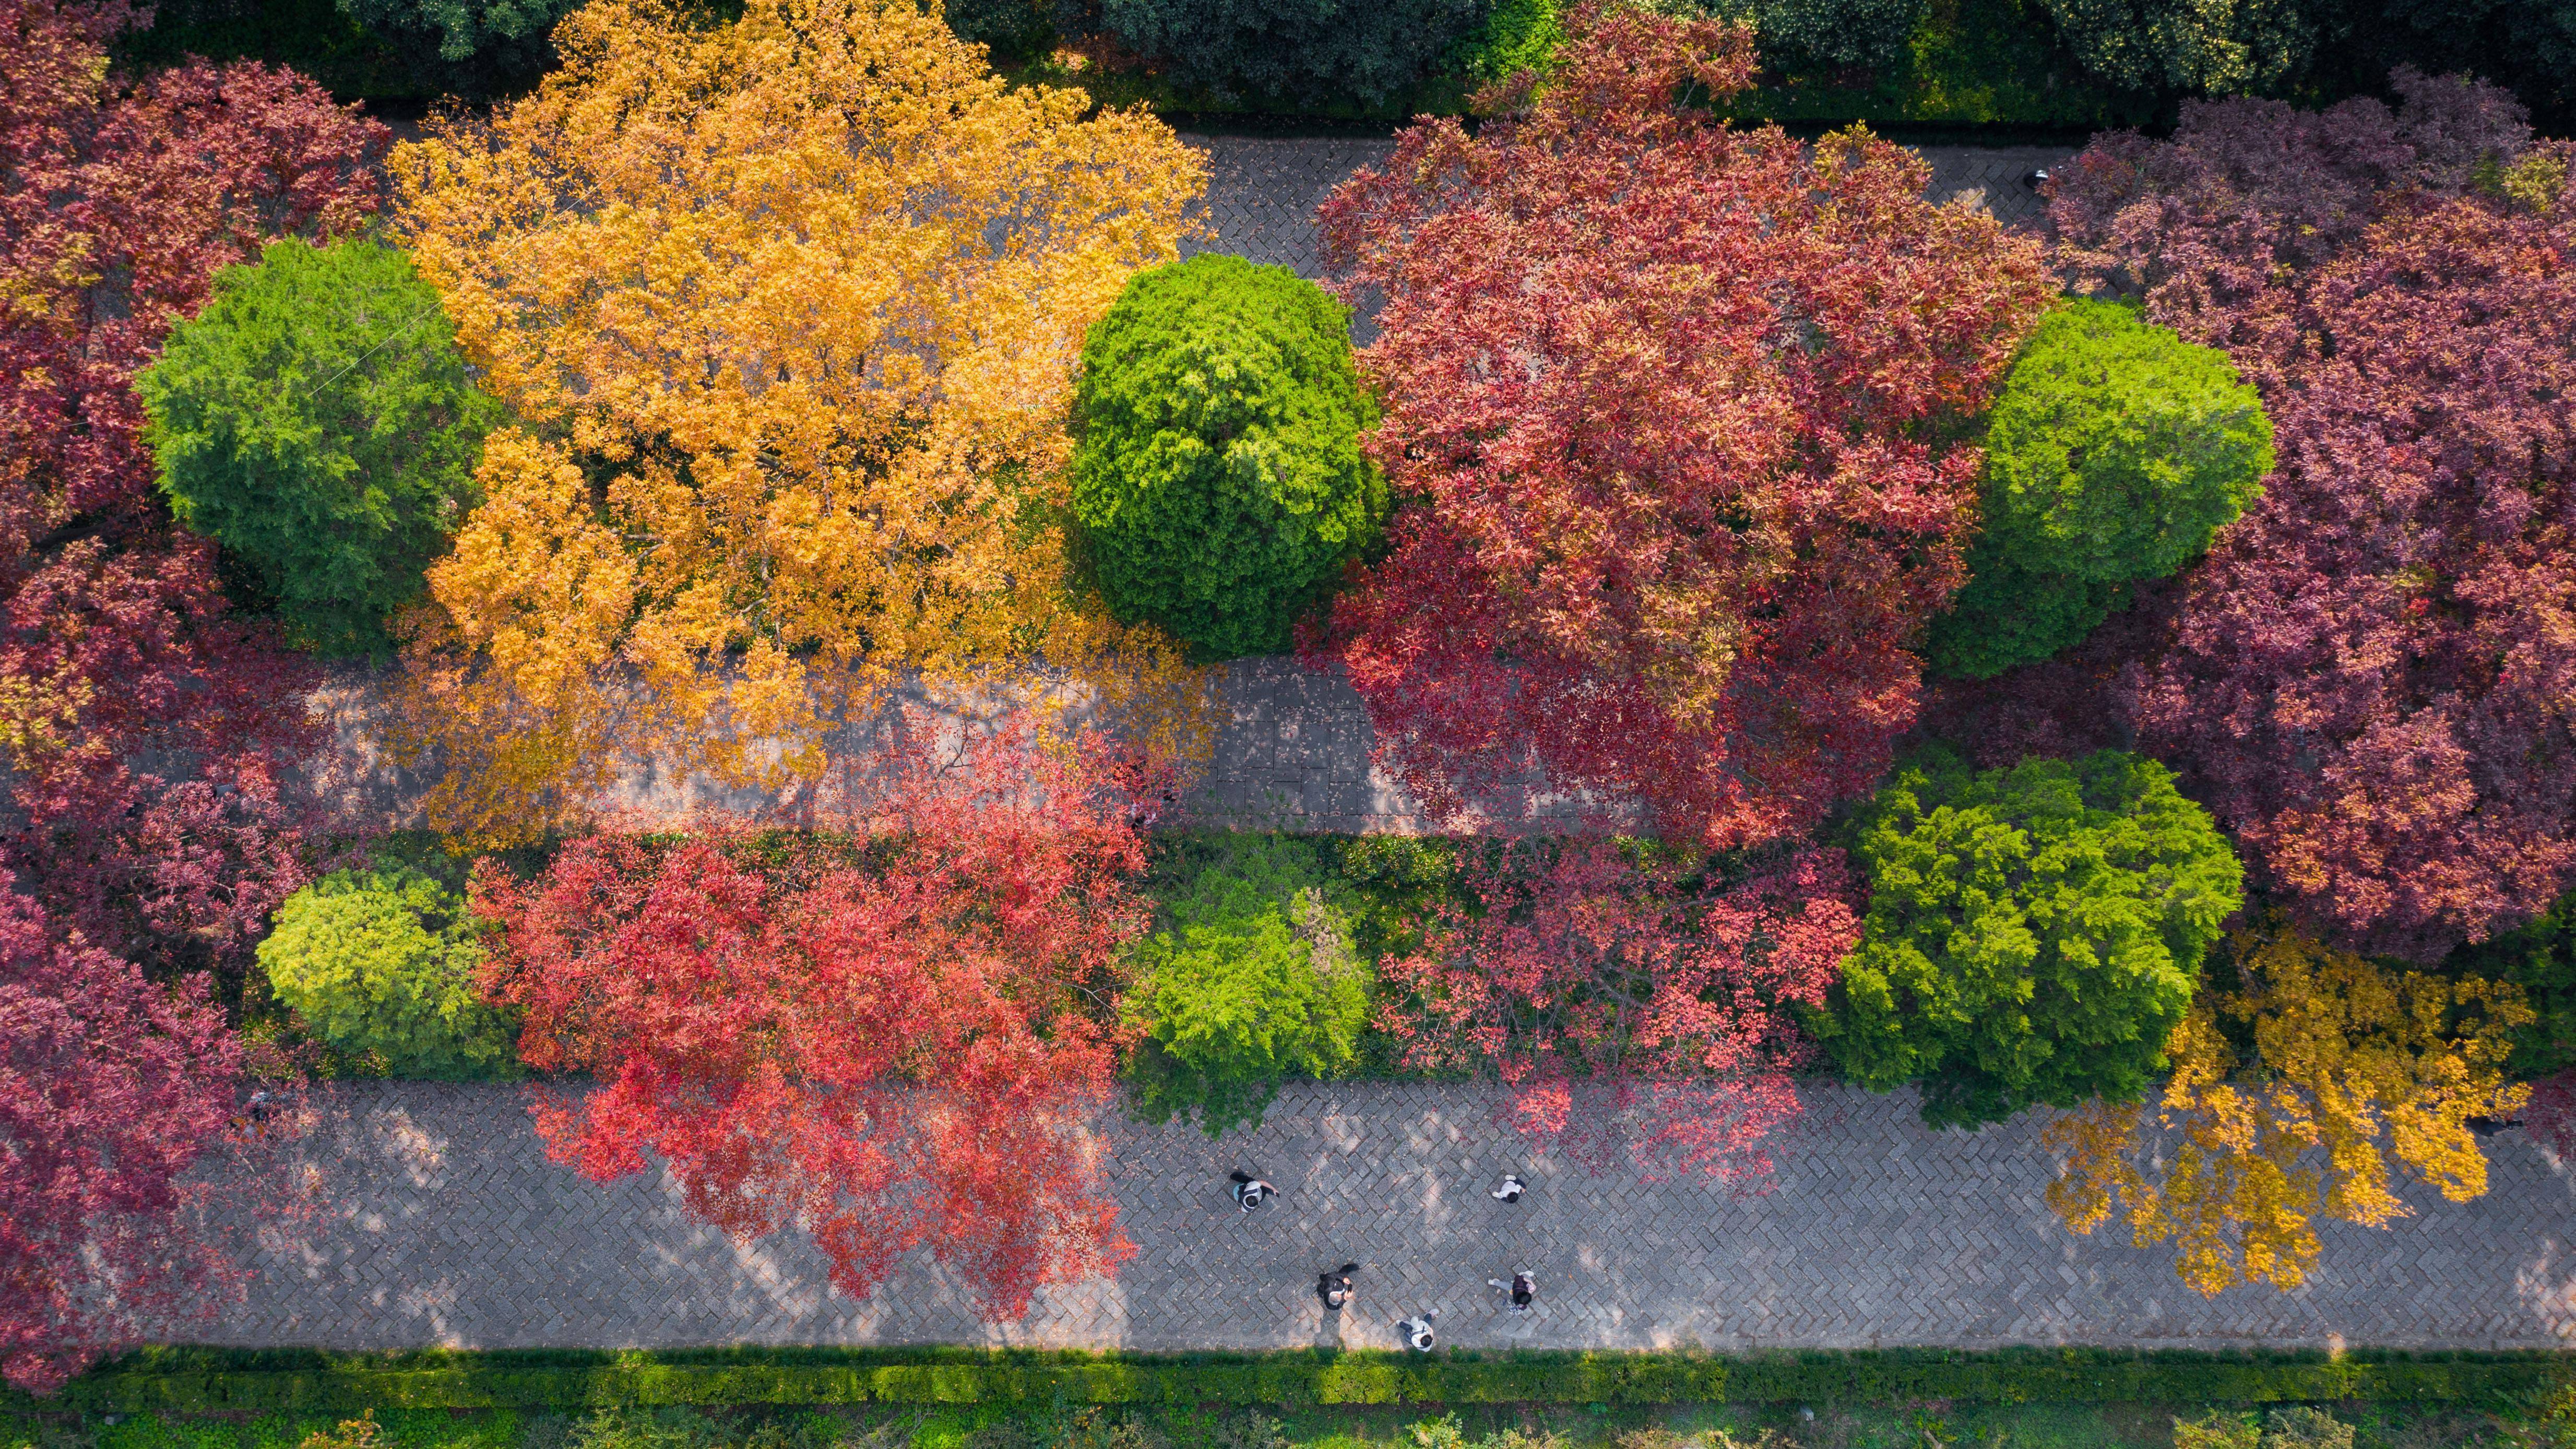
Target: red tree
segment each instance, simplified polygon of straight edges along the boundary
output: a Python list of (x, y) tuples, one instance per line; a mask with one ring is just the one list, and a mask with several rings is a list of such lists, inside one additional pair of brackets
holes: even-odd
[(137, 966), (95, 948), (63, 942), (38, 907), (0, 876), (0, 1148), (0, 1374), (23, 1388), (48, 1392), (100, 1350), (129, 1343), (191, 1311), (209, 1308), (241, 1280), (236, 1265), (183, 1221), (190, 1201), (179, 1180), (224, 1129), (242, 1070), (240, 1047), (197, 975), (176, 989), (149, 983)]
[(1956, 533), (1973, 498), (1976, 452), (1948, 441), (1941, 422), (1979, 410), (2053, 291), (2035, 242), (2006, 235), (1982, 212), (1925, 203), (1926, 168), (1913, 154), (1854, 131), (1807, 148), (1779, 130), (1735, 131), (1677, 97), (1687, 81), (1724, 95), (1750, 84), (1750, 38), (1712, 23), (1676, 24), (1624, 9), (1577, 16), (1562, 72), (1526, 115), (1493, 120), (1472, 137), (1453, 120), (1417, 124), (1383, 167), (1353, 177), (1323, 207), (1323, 227), (1355, 301), (1382, 292), (1381, 334), (1361, 363), (1388, 407), (1374, 447), (1398, 494), (1419, 500), (1396, 518), (1392, 554), (1341, 602), (1314, 653), (1343, 663), (1369, 707), (1385, 760), (1432, 811), (1454, 819), (1529, 811), (1541, 786), (1645, 805), (1675, 835), (1724, 846), (1796, 832), (1878, 777), (1915, 709), (1919, 672), (1907, 644), (1962, 577)]
[(2172, 143), (2101, 142), (2062, 179), (2053, 209), (2075, 258), (2104, 280), (2144, 286), (2151, 315), (2228, 346), (2267, 397), (2281, 458), (2266, 495), (2170, 597), (2159, 655), (2131, 674), (2130, 703), (2142, 742), (2178, 763), (2199, 797), (2239, 836), (2269, 887), (2356, 949), (2426, 961), (2532, 916), (2567, 886), (2576, 858), (2576, 716), (2568, 686), (2576, 677), (2576, 433), (2564, 400), (2576, 387), (2576, 221), (2563, 146), (2524, 153), (2518, 113), (2500, 92), (2400, 75), (2410, 102), (2396, 114), (2362, 101), (2310, 119), (2255, 101), (2193, 107)]
[(536, 1069), (594, 1073), (597, 1090), (539, 1106), (538, 1125), (556, 1158), (603, 1182), (644, 1168), (648, 1150), (668, 1162), (692, 1213), (743, 1241), (801, 1223), (829, 1256), (833, 1283), (854, 1297), (870, 1293), (907, 1249), (924, 1245), (959, 1272), (998, 1317), (1020, 1316), (1037, 1286), (1108, 1271), (1134, 1251), (1118, 1234), (1090, 1119), (1109, 1102), (1116, 1065), (1112, 966), (1146, 917), (1131, 884), (1145, 863), (1125, 798), (1092, 787), (1082, 768), (1004, 737), (939, 770), (918, 754), (892, 753), (871, 772), (877, 846), (862, 860), (804, 859), (754, 866), (751, 842), (705, 837), (658, 854), (629, 839), (577, 840), (531, 886), (517, 886), (487, 866), (475, 877), (475, 910), (500, 924), (487, 989), (526, 1012), (521, 1054)]
[(176, 532), (155, 490), (131, 381), (173, 323), (203, 301), (212, 273), (281, 235), (346, 232), (378, 205), (384, 129), (332, 105), (310, 81), (255, 65), (190, 65), (129, 84), (106, 71), (104, 42), (134, 16), (125, 4), (0, 0), (0, 297), (0, 591), (0, 737), (10, 752), (12, 802), (24, 825), (7, 842), (7, 860), (57, 917), (104, 947), (181, 967), (237, 961), (268, 912), (297, 883), (282, 778), (315, 741), (300, 702), (301, 669), (227, 614), (207, 547)]
[(1796, 1023), (1798, 1006), (1820, 1007), (1860, 933), (1840, 852), (1803, 850), (1724, 889), (1686, 889), (1671, 869), (1633, 866), (1610, 841), (1577, 840), (1493, 847), (1466, 863), (1463, 897), (1427, 922), (1421, 950), (1380, 964), (1388, 992), (1380, 1023), (1403, 1042), (1410, 1067), (1493, 1072), (1511, 1089), (1511, 1111), (1525, 1134), (1561, 1145), (1596, 1169), (1623, 1152), (1642, 1168), (1668, 1162), (1730, 1182), (1757, 1183), (1773, 1170), (1763, 1139), (1799, 1109), (1791, 1073), (1813, 1059), (1814, 1043)]

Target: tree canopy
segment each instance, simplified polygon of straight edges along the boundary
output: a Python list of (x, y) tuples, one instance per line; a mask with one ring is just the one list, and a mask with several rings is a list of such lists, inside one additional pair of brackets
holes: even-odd
[(1845, 1076), (1881, 1092), (1921, 1081), (1924, 1119), (1938, 1125), (1982, 1125), (2036, 1103), (2072, 1108), (2093, 1097), (2134, 1102), (2165, 1067), (2165, 1042), (2192, 1002), (2204, 955), (2241, 903), (2241, 866), (2205, 811), (2176, 791), (2171, 773), (2153, 761), (2109, 750), (2075, 762), (2035, 758), (2008, 770), (1976, 772), (1937, 748), (1911, 762), (1860, 812), (1851, 829), (1851, 856), (1870, 888), (1864, 940), (1844, 961), (1830, 1009), (1812, 1018)]
[(477, 499), (472, 477), (497, 410), (469, 379), (438, 297), (398, 251), (353, 239), (317, 249), (291, 237), (268, 245), (258, 263), (224, 269), (199, 315), (173, 329), (160, 358), (138, 377), (160, 480), (180, 521), (249, 565), (293, 641), (330, 655), (388, 650), (387, 619), (421, 592), (424, 572)]
[(1981, 534), (1970, 554), (1971, 579), (1933, 629), (1926, 656), (1945, 672), (1982, 678), (2075, 644), (2110, 611), (2123, 583), (2170, 575), (2203, 553), (2216, 531), (2244, 513), (2273, 464), (2272, 430), (2256, 394), (2221, 351), (2189, 344), (2116, 303), (2079, 299), (2045, 318), (2010, 373), (1987, 427)]
[(1073, 506), (1080, 553), (1120, 617), (1153, 622), (1201, 651), (1220, 656), (1284, 652), (1293, 624), (1376, 538), (1388, 509), (1384, 479), (1360, 445), (1378, 415), (1351, 362), (1348, 309), (1291, 271), (1218, 253), (1139, 274), (1086, 338), (1074, 400)]
[(384, 1069), (406, 1077), (467, 1078), (511, 1075), (515, 1066), (508, 1024), (481, 999), (477, 983), (486, 958), (477, 924), (458, 895), (436, 879), (402, 866), (336, 871), (299, 890), (280, 907), (274, 929), (257, 950), (272, 989), (321, 1039), (348, 1053), (377, 1057)]
[(1981, 410), (2053, 293), (2037, 247), (1970, 206), (1928, 204), (1920, 158), (1855, 130), (1808, 145), (1776, 129), (1739, 131), (1677, 96), (1687, 80), (1723, 96), (1749, 85), (1754, 62), (1746, 32), (1616, 8), (1596, 13), (1526, 115), (1493, 118), (1473, 135), (1448, 119), (1416, 124), (1384, 166), (1360, 172), (1326, 203), (1322, 221), (1350, 296), (1382, 292), (1381, 332), (1360, 363), (1388, 410), (1372, 445), (1399, 499), (1389, 556), (1340, 599), (1316, 654), (1344, 665), (1369, 709), (1383, 759), (1435, 816), (1454, 822), (1527, 813), (1548, 790), (1644, 807), (1665, 834), (1721, 846), (1811, 828), (1840, 796), (1869, 788), (1915, 711), (1921, 668), (1908, 646), (1959, 581), (1959, 543), (1978, 461), (1949, 425)]
[(2052, 207), (2072, 264), (2096, 279), (2142, 290), (2148, 318), (2227, 350), (2265, 397), (2280, 459), (2263, 496), (2164, 606), (2131, 706), (2141, 744), (2173, 762), (2246, 847), (2264, 885), (2346, 945), (2423, 961), (2536, 915), (2565, 889), (2576, 860), (2576, 735), (2560, 677), (2570, 665), (2561, 605), (2576, 566), (2571, 416), (2556, 400), (2576, 384), (2576, 212), (2564, 145), (2533, 146), (2516, 106), (2492, 87), (2399, 73), (2400, 110), (2356, 100), (2314, 116), (2259, 101), (2190, 107), (2171, 141), (2104, 137), (2061, 175)]
[(622, 751), (739, 782), (782, 784), (821, 770), (820, 737), (837, 713), (908, 677), (960, 682), (1008, 660), (1090, 672), (1112, 707), (1189, 686), (1163, 636), (1084, 614), (1064, 575), (1065, 415), (1080, 340), (1137, 269), (1172, 260), (1203, 179), (1197, 156), (1142, 110), (1098, 111), (1080, 91), (1012, 87), (912, 0), (753, 0), (733, 22), (704, 26), (657, 0), (600, 0), (557, 26), (563, 67), (492, 119), (488, 140), (456, 131), (396, 150), (405, 234), (490, 389), (525, 422), (492, 435), (478, 480), (486, 497), (429, 578), (436, 607), (415, 645), (413, 721), (448, 762), (430, 817), (485, 839), (521, 835), (576, 813)]
[(2265, 1282), (2287, 1291), (2302, 1284), (2321, 1251), (2314, 1224), (2319, 1217), (2378, 1227), (2413, 1211), (2391, 1190), (2390, 1156), (2453, 1202), (2469, 1201), (2487, 1190), (2487, 1165), (2467, 1120), (2509, 1118), (2527, 1095), (2500, 1070), (2529, 1011), (2516, 987), (2389, 970), (2276, 923), (2236, 934), (2230, 955), (2235, 980), (2215, 978), (2166, 1046), (2175, 1069), (2161, 1090), (2151, 1128), (2140, 1105), (2099, 1103), (2049, 1125), (2042, 1138), (2063, 1155), (2064, 1171), (2047, 1195), (2051, 1206), (2077, 1231), (2086, 1234), (2123, 1209), (2139, 1246), (2175, 1241), (2181, 1278), (2206, 1295), (2239, 1283)]

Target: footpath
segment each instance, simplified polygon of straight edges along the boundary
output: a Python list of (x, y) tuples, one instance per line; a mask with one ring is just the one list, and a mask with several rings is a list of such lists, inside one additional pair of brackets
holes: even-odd
[[(1647, 1182), (1534, 1155), (1494, 1120), (1491, 1097), (1468, 1089), (1352, 1084), (1287, 1090), (1259, 1130), (1213, 1142), (1192, 1127), (1107, 1122), (1121, 1226), (1140, 1251), (1115, 1277), (1047, 1289), (1023, 1322), (985, 1325), (951, 1278), (918, 1254), (867, 1302), (838, 1297), (801, 1232), (740, 1246), (684, 1218), (674, 1188), (653, 1172), (601, 1188), (546, 1160), (518, 1088), (379, 1083), (335, 1087), (311, 1149), (328, 1205), (318, 1225), (265, 1251), (249, 1301), (198, 1335), (206, 1343), (351, 1349), (950, 1343), (1162, 1350), (1395, 1345), (1398, 1320), (1433, 1306), (1449, 1345), (1529, 1348), (2002, 1346), (2009, 1345), (2508, 1348), (2576, 1345), (2576, 1175), (2513, 1130), (2491, 1139), (2492, 1191), (2462, 1206), (2411, 1191), (2416, 1214), (2381, 1232), (2328, 1224), (2320, 1269), (2299, 1292), (2240, 1287), (2206, 1300), (2174, 1277), (2170, 1250), (2138, 1250), (2111, 1227), (2081, 1239), (2060, 1227), (2040, 1197), (2053, 1172), (2034, 1114), (1974, 1134), (1924, 1129), (1910, 1098), (1826, 1088), (1775, 1145), (1780, 1172), (1769, 1194), (1738, 1197), (1694, 1179)], [(1313, 1292), (1317, 1272), (1358, 1261), (1353, 1306), (1328, 1317)], [(1285, 1193), (1249, 1216), (1228, 1198), (1228, 1172), (1252, 1167)], [(1534, 1271), (1537, 1311), (1516, 1320), (1486, 1280)], [(1487, 1196), (1506, 1169), (1532, 1184), (1517, 1205)]]

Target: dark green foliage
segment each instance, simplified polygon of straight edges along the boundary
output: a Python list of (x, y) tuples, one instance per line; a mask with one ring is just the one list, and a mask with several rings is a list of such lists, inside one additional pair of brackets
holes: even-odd
[(550, 60), (544, 40), (556, 21), (578, 5), (578, 0), (338, 0), (345, 12), (362, 26), (387, 37), (418, 37), (433, 41), (440, 59), (453, 63), (485, 57), (516, 69), (539, 70)]
[(477, 928), (459, 894), (419, 871), (397, 867), (338, 871), (295, 892), (279, 910), (275, 928), (257, 951), (271, 988), (317, 1036), (339, 1051), (378, 1061), (395, 1076), (456, 1079), (509, 1078), (518, 1073), (508, 1023), (480, 998), (476, 977), (485, 957)]
[(1026, 59), (1045, 51), (1055, 39), (1053, 0), (946, 0), (944, 14), (952, 31), (962, 39), (987, 46), (996, 63)]
[(2119, 604), (2121, 584), (2169, 575), (2204, 553), (2215, 533), (2250, 507), (2273, 464), (2272, 431), (2258, 397), (2221, 351), (2189, 344), (2116, 303), (2078, 300), (2048, 316), (2027, 343), (1991, 416), (1982, 493), (1983, 528), (1970, 555), (1971, 582), (1932, 627), (1925, 657), (1941, 673), (1982, 679), (2078, 643)]
[(216, 541), (254, 576), (293, 642), (330, 655), (366, 654), (386, 649), (388, 615), (421, 591), (423, 572), (478, 497), (472, 474), (499, 408), (474, 387), (436, 293), (400, 252), (363, 240), (316, 248), (291, 238), (271, 244), (256, 265), (225, 268), (199, 316), (174, 328), (163, 354), (137, 381), (164, 490), (182, 524)]
[(1146, 1033), (1130, 1060), (1128, 1075), (1139, 1117), (1155, 1123), (1195, 1111), (1211, 1137), (1235, 1126), (1257, 1126), (1282, 1077), (1328, 1078), (1350, 1067), (1369, 1008), (1370, 972), (1354, 953), (1346, 913), (1327, 896), (1325, 872), (1314, 845), (1291, 837), (1246, 835), (1226, 840), (1184, 881), (1158, 880), (1156, 929), (1133, 949), (1127, 1013)]
[(2473, 977), (2515, 983), (2524, 989), (2538, 1018), (2520, 1031), (2506, 1071), (2515, 1078), (2533, 1080), (2576, 1068), (2576, 895), (2560, 899), (2549, 912), (2520, 929), (2453, 950), (2442, 964), (2443, 975)]
[(1348, 341), (1348, 309), (1287, 269), (1211, 253), (1138, 275), (1086, 339), (1074, 410), (1073, 508), (1086, 569), (1120, 617), (1154, 621), (1208, 656), (1280, 652), (1290, 645), (1292, 624), (1376, 537), (1388, 509), (1384, 479), (1360, 451), (1360, 435), (1377, 421), (1374, 404), (1359, 383)]
[(1876, 71), (1895, 67), (1905, 58), (1909, 43), (1925, 12), (1925, 0), (1692, 0), (1708, 13), (1756, 25), (1761, 63), (1767, 72), (1802, 77), (1825, 76), (1856, 70)]
[(2408, 64), (2432, 74), (2470, 72), (2508, 86), (2549, 123), (2544, 133), (2559, 136), (2576, 106), (2576, 0), (2385, 0), (2383, 22), (2355, 27), (2359, 51), (2351, 66), (2356, 82), (2376, 85), (2395, 64)]
[(1687, 1402), (1919, 1405), (1926, 1401), (2184, 1404), (2394, 1401), (2493, 1405), (2534, 1399), (2565, 1376), (2565, 1356), (2545, 1351), (2412, 1354), (2370, 1349), (2227, 1353), (2074, 1348), (1835, 1350), (1743, 1354), (1446, 1350), (1436, 1358), (1377, 1351), (1166, 1356), (953, 1348), (735, 1348), (692, 1350), (425, 1350), (397, 1354), (163, 1347), (130, 1355), (76, 1379), (46, 1406), (68, 1413), (356, 1413), (363, 1409), (881, 1403), (964, 1404), (1257, 1404), (1512, 1403), (1663, 1404)]
[(2047, 0), (2062, 41), (2089, 73), (2122, 90), (2219, 96), (2275, 93), (2305, 72), (2320, 40), (2321, 22), (2339, 18), (2340, 12), (2315, 0)]
[(2163, 765), (2111, 750), (2075, 762), (2041, 759), (1979, 774), (1937, 747), (1914, 757), (1853, 821), (1848, 846), (1871, 891), (1862, 947), (1844, 961), (1843, 981), (1813, 1025), (1847, 1078), (1881, 1092), (1920, 1081), (1925, 1120), (1940, 1126), (1996, 1122), (2033, 1103), (2073, 1107), (2092, 1097), (2134, 1100), (2165, 1065), (2161, 1047), (2192, 1001), (2204, 955), (2242, 899), (2242, 867), (2204, 809), (2181, 796)]
[(1381, 106), (1419, 82), (1485, 19), (1488, 0), (1101, 0), (1100, 13), (1106, 28), (1135, 51), (1177, 66), (1181, 85), (1280, 100), (1315, 102), (1356, 100)]

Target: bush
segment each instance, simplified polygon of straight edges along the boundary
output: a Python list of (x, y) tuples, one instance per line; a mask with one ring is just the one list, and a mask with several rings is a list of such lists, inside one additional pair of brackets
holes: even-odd
[(518, 69), (542, 68), (546, 35), (559, 18), (577, 5), (580, 0), (339, 0), (345, 14), (364, 27), (388, 38), (416, 37), (434, 39), (439, 57), (449, 62), (496, 58), (515, 63)]
[(1524, 70), (1546, 72), (1563, 37), (1556, 0), (1494, 0), (1481, 26), (1472, 33), (1443, 67), (1478, 81), (1492, 82), (1506, 79)]
[(324, 1040), (344, 1052), (379, 1055), (394, 1075), (436, 1078), (509, 1077), (517, 1074), (508, 1024), (479, 995), (475, 981), (484, 957), (477, 927), (458, 896), (430, 877), (405, 867), (338, 871), (295, 893), (280, 910), (276, 929), (257, 950), (273, 990)]
[(1277, 652), (1289, 646), (1291, 624), (1376, 536), (1388, 509), (1384, 480), (1360, 449), (1360, 434), (1376, 422), (1375, 406), (1360, 385), (1349, 347), (1347, 309), (1288, 269), (1210, 253), (1139, 275), (1087, 336), (1076, 390), (1073, 507), (1087, 569), (1122, 618), (1152, 620), (1204, 653), (1222, 656)]
[(1194, 879), (1161, 899), (1159, 929), (1135, 947), (1128, 1013), (1146, 1032), (1128, 1067), (1139, 1116), (1154, 1123), (1194, 1110), (1212, 1137), (1233, 1126), (1257, 1124), (1285, 1074), (1331, 1077), (1351, 1066), (1369, 1005), (1370, 974), (1353, 949), (1348, 920), (1321, 890), (1324, 875), (1312, 846), (1292, 838), (1241, 836)]
[(2535, 1080), (2576, 1069), (2576, 895), (2560, 899), (2548, 912), (2522, 928), (2452, 951), (2442, 963), (2442, 974), (2454, 978), (2473, 977), (2510, 983), (2521, 987), (2538, 1018), (2517, 1033), (2515, 1050), (2507, 1065), (2510, 1073), (2519, 1079)]
[(1264, 98), (1310, 102), (1352, 99), (1382, 107), (1419, 82), (1486, 18), (1488, 0), (1102, 0), (1101, 16), (1108, 29), (1134, 50), (1176, 64), (1180, 83), (1226, 92), (1245, 91)]
[(1862, 69), (1885, 70), (1900, 64), (1925, 9), (1925, 0), (1677, 0), (1655, 8), (1688, 8), (1757, 27), (1759, 53), (1766, 71), (1806, 76)]
[(1989, 426), (1983, 492), (1983, 530), (1972, 554), (1972, 579), (1933, 627), (1927, 655), (1941, 672), (1981, 679), (2077, 643), (2116, 606), (2120, 584), (2172, 574), (2206, 550), (2213, 535), (2261, 496), (2261, 480), (2273, 465), (2272, 431), (2257, 395), (2222, 352), (2190, 344), (2114, 302), (2077, 301), (2043, 320), (2012, 370)]
[(946, 0), (944, 13), (952, 31), (961, 39), (986, 46), (997, 63), (1025, 59), (1047, 50), (1054, 38), (1054, 0)]
[(2115, 87), (2135, 91), (2179, 91), (2213, 95), (2237, 95), (2278, 89), (2305, 70), (2319, 40), (2319, 25), (2306, 0), (2047, 0), (2062, 40), (2089, 72)]
[(1937, 748), (1900, 770), (1853, 822), (1849, 848), (1872, 888), (1862, 945), (1843, 962), (1842, 982), (1813, 1024), (1847, 1077), (1880, 1092), (1920, 1080), (1925, 1121), (1942, 1126), (1993, 1122), (2036, 1102), (2071, 1108), (2091, 1097), (2134, 1100), (2166, 1063), (2161, 1050), (2190, 1005), (2204, 955), (2241, 901), (2241, 866), (2205, 811), (2180, 795), (2164, 766), (2112, 750), (2075, 762), (2032, 758), (2011, 769), (1977, 773)]
[(199, 316), (175, 327), (161, 358), (137, 379), (164, 488), (181, 523), (214, 540), (251, 571), (296, 644), (335, 656), (382, 651), (389, 612), (420, 592), (425, 568), (478, 497), (473, 475), (498, 407), (474, 388), (435, 290), (417, 276), (404, 254), (370, 242), (344, 241), (318, 249), (290, 238), (267, 246), (258, 264), (225, 268)]

